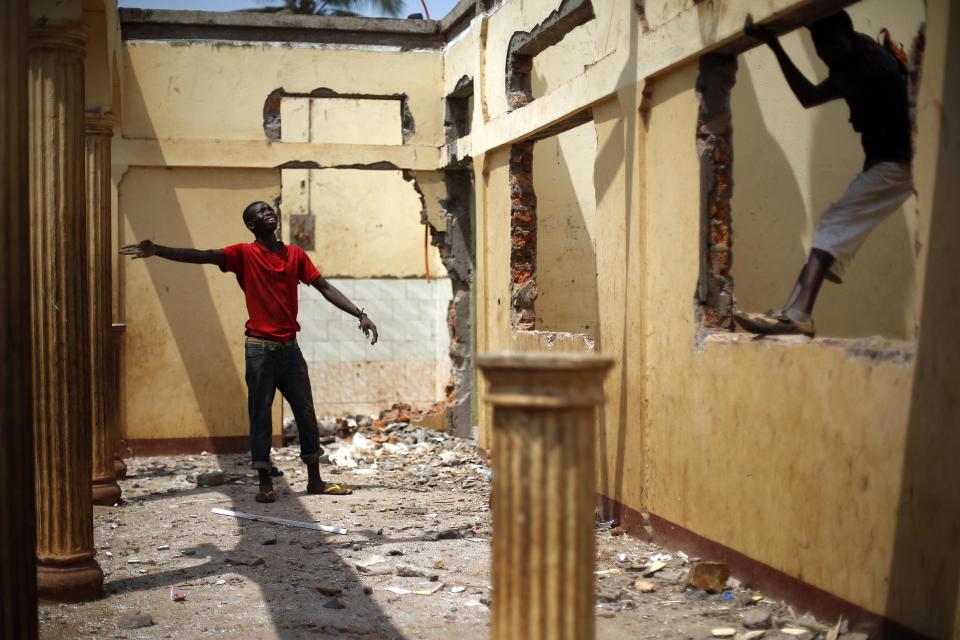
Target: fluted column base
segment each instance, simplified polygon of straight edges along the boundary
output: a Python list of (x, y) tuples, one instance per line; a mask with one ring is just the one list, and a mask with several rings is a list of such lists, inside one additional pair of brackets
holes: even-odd
[(116, 475), (103, 478), (94, 479), (92, 483), (92, 498), (93, 504), (103, 506), (113, 506), (121, 501), (122, 492), (117, 482)]
[(103, 571), (95, 560), (91, 557), (85, 557), (69, 562), (37, 560), (37, 567), (38, 589), (41, 601), (54, 602), (78, 602), (87, 601), (98, 598), (101, 592), (104, 578)]
[(118, 480), (125, 479), (127, 476), (127, 466), (122, 458), (117, 455), (114, 459), (114, 468), (115, 478)]

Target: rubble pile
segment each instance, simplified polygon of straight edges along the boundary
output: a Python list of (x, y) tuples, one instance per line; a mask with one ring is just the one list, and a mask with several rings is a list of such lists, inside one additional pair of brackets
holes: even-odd
[[(325, 450), (320, 463), (351, 471), (357, 475), (376, 475), (383, 471), (402, 471), (404, 488), (422, 491), (441, 486), (457, 492), (476, 493), (487, 488), (490, 473), (480, 456), (473, 440), (451, 436), (445, 432), (443, 413), (437, 407), (425, 412), (415, 410), (408, 404), (395, 404), (389, 409), (381, 412), (379, 416), (352, 416), (320, 420), (321, 444)], [(274, 458), (293, 461), (298, 455), (296, 447), (275, 450)], [(289, 418), (284, 425), (284, 434), (296, 433), (296, 423)]]

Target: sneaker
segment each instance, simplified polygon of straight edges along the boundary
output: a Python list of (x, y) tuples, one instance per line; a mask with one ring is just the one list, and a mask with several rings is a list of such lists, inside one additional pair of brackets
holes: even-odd
[(761, 314), (736, 311), (734, 317), (737, 323), (745, 330), (752, 333), (763, 335), (804, 335), (812, 338), (815, 334), (815, 326), (811, 317), (796, 319), (791, 317), (784, 311), (775, 312), (771, 310)]

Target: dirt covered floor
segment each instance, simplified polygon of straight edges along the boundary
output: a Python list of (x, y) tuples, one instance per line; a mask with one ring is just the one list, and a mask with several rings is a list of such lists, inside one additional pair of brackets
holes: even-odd
[[(41, 606), (41, 638), (178, 638), (286, 639), (303, 638), (396, 638), (477, 640), (488, 638), (490, 613), (490, 527), (488, 472), (470, 443), (427, 430), (396, 427), (392, 443), (378, 443), (362, 435), (327, 446), (334, 463), (323, 464), (324, 479), (355, 488), (353, 496), (306, 496), (306, 473), (293, 446), (274, 451), (274, 462), (285, 474), (274, 481), (279, 501), (264, 506), (253, 501), (257, 481), (245, 455), (208, 455), (130, 459), (128, 479), (121, 482), (126, 503), (114, 508), (95, 507), (96, 549), (106, 577), (103, 598), (86, 604)], [(665, 550), (626, 536), (616, 536), (608, 523), (597, 523), (597, 637), (613, 639), (668, 638), (837, 638), (837, 631), (739, 585), (717, 595), (686, 586), (690, 558), (678, 550)], [(345, 535), (243, 520), (212, 513), (213, 507), (346, 528)]]

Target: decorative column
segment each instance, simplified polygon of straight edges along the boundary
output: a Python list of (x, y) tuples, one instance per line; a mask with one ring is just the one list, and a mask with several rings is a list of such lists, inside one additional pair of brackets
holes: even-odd
[(90, 388), (92, 421), (93, 479), (93, 504), (110, 506), (120, 501), (121, 495), (114, 468), (114, 457), (117, 437), (110, 422), (110, 401), (114, 397), (109, 388), (113, 383), (111, 361), (113, 349), (112, 318), (111, 257), (111, 143), (115, 118), (111, 113), (87, 112), (85, 118), (86, 213), (88, 236), (88, 276), (90, 320), (89, 338), (91, 362)]
[(38, 631), (37, 604), (35, 547), (32, 394), (30, 350), (30, 281), (28, 206), (28, 138), (24, 124), (27, 120), (27, 0), (12, 0), (0, 3), (0, 103), (0, 310), (0, 358), (5, 363), (0, 372), (0, 486), (5, 487), (0, 493), (0, 638), (36, 639)]
[(94, 559), (91, 480), (92, 469), (89, 325), (89, 294), (87, 286), (87, 233), (84, 193), (84, 47), (86, 32), (82, 23), (49, 20), (30, 29), (29, 67), (30, 229), (33, 333), (30, 348), (33, 355), (34, 423), (36, 458), (38, 587), (41, 599), (73, 601), (98, 597), (104, 575)]
[(594, 636), (594, 567), (595, 423), (596, 411), (603, 401), (603, 380), (613, 360), (584, 354), (481, 355), (477, 363), (487, 380), (487, 400), (492, 407), (493, 433), (493, 566), (492, 639), (497, 640), (592, 640)]
[(108, 395), (109, 403), (107, 408), (108, 414), (108, 423), (114, 447), (113, 469), (117, 480), (126, 478), (127, 472), (127, 467), (120, 453), (123, 447), (121, 439), (120, 419), (121, 381), (121, 357), (122, 339), (125, 332), (126, 325), (121, 323), (113, 323), (111, 333), (110, 370)]

